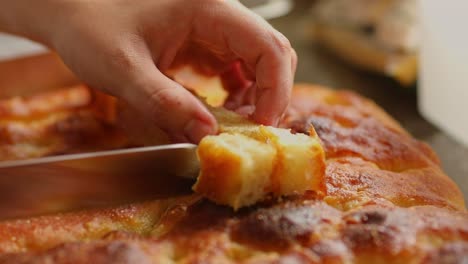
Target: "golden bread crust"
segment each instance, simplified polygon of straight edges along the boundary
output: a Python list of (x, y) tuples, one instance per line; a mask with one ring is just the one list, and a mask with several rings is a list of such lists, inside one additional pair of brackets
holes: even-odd
[[(279, 263), (291, 259), (300, 263), (424, 263), (428, 260), (434, 263), (439, 263), (448, 257), (456, 263), (461, 263), (468, 253), (468, 230), (466, 213), (427, 205), (408, 208), (372, 203), (347, 211), (341, 211), (308, 195), (234, 214), (231, 210), (195, 198), (189, 203), (178, 202), (182, 206), (164, 207), (160, 201), (153, 207), (143, 204), (103, 211), (101, 215), (88, 212), (85, 219), (79, 214), (62, 215), (32, 219), (32, 227), (24, 230), (35, 230), (25, 234), (15, 233), (17, 240), (27, 245), (21, 249), (13, 247), (3, 251), (16, 252), (0, 256), (0, 263), (44, 263), (48, 260), (52, 263), (84, 263), (98, 261), (102, 263), (131, 263), (137, 259), (143, 263)], [(158, 217), (162, 207), (168, 209), (162, 216), (163, 221), (146, 221), (118, 226), (127, 219), (139, 219), (140, 215), (128, 211), (129, 207), (137, 212), (152, 211)], [(46, 233), (51, 244), (44, 243), (28, 245), (26, 241), (39, 240), (40, 232), (46, 230), (44, 219), (62, 224), (54, 227), (60, 231), (55, 235), (51, 232)], [(108, 229), (109, 234), (96, 238), (104, 232), (76, 235), (68, 235), (67, 240), (59, 236), (67, 229), (75, 234), (84, 227), (101, 225)], [(122, 218), (114, 217), (110, 225), (105, 225), (106, 215), (119, 214)], [(13, 220), (9, 226), (1, 225), (1, 229), (10, 229), (21, 224)], [(138, 232), (141, 225), (149, 227), (143, 232)], [(60, 244), (58, 237), (66, 244)], [(19, 253), (25, 249), (28, 253)], [(54, 244), (58, 246), (47, 249)]]
[(320, 137), (327, 157), (324, 195), (313, 192), (277, 200), (273, 199), (258, 205), (235, 212), (230, 208), (216, 205), (196, 195), (158, 200), (109, 209), (93, 210), (0, 222), (0, 263), (390, 263), (449, 263), (462, 263), (468, 256), (468, 215), (465, 209), (462, 195), (456, 186), (441, 170), (437, 157), (427, 145), (414, 139), (391, 118), (373, 103), (351, 92), (337, 91), (310, 85), (297, 85), (293, 93), (291, 105), (281, 125), (300, 132), (315, 133)]
[(129, 142), (124, 134), (116, 128), (117, 115), (116, 110), (116, 101), (111, 97), (90, 89), (82, 85), (78, 85), (29, 97), (14, 97), (0, 101), (0, 160), (10, 160), (32, 158), (58, 154), (97, 150), (121, 148), (127, 146)]
[(428, 145), (413, 138), (399, 126), (396, 122), (373, 103), (351, 92), (345, 91), (334, 91), (321, 87), (306, 85), (297, 85), (291, 103), (291, 107), (284, 120), (283, 126), (293, 125), (293, 129), (300, 132), (307, 131), (313, 125), (323, 144), (327, 158), (327, 168), (326, 172), (327, 182), (327, 202), (345, 208), (356, 206), (363, 202), (380, 198), (388, 200), (396, 205), (404, 207), (429, 204), (463, 210), (465, 208), (463, 196), (455, 183), (448, 178), (441, 170), (438, 158)]

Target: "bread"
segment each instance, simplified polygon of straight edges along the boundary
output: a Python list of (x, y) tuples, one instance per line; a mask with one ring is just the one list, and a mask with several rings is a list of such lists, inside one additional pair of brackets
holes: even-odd
[(339, 0), (321, 0), (314, 4), (313, 11), (311, 15), (311, 30), (314, 40), (330, 50), (346, 61), (363, 69), (387, 75), (406, 86), (412, 85), (416, 81), (418, 68), (417, 66), (419, 45), (419, 29), (418, 2), (414, 0), (380, 0), (376, 1), (362, 0), (353, 1)]
[(24, 97), (16, 97), (0, 100), (0, 160), (10, 160), (32, 158), (51, 155), (88, 151), (121, 148), (127, 146), (129, 142), (124, 134), (116, 128), (117, 116), (115, 99), (81, 85), (77, 85), (32, 96)]
[(279, 197), (284, 195), (301, 194), (308, 190), (323, 191), (323, 178), (325, 166), (324, 152), (316, 135), (309, 136), (301, 133), (292, 134), (289, 129), (283, 129), (255, 124), (240, 115), (222, 108), (210, 108), (212, 112), (218, 121), (221, 135), (205, 137), (200, 143), (198, 149), (198, 155), (200, 163), (200, 173), (193, 190), (218, 203), (232, 206), (235, 210), (266, 199), (269, 195), (273, 197)]
[(223, 133), (217, 136), (208, 136), (201, 141), (198, 150), (198, 154), (200, 161), (200, 174), (196, 183), (193, 188), (195, 192), (199, 193), (218, 203), (232, 206), (235, 209), (245, 206), (251, 205), (265, 198), (268, 193), (272, 174), (276, 157), (276, 149), (272, 146), (240, 134), (235, 135), (226, 133)]
[(196, 194), (159, 199), (104, 209), (93, 209), (0, 222), (0, 263), (464, 263), (468, 256), (468, 216), (461, 192), (449, 177), (443, 173), (438, 158), (428, 145), (413, 138), (395, 121), (372, 102), (348, 91), (336, 91), (312, 85), (296, 85), (289, 108), (280, 125), (295, 132), (313, 133), (313, 125), (326, 153), (326, 164), (324, 192), (309, 191), (305, 194), (270, 200), (235, 212), (229, 207), (217, 205)]

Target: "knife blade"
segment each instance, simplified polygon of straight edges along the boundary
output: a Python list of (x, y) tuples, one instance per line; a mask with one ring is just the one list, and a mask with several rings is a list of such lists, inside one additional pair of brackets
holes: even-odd
[(0, 219), (27, 216), (94, 206), (106, 205), (152, 198), (162, 198), (190, 192), (190, 186), (198, 174), (199, 166), (196, 154), (196, 145), (190, 144), (173, 144), (167, 145), (136, 148), (40, 158), (25, 160), (0, 162)]

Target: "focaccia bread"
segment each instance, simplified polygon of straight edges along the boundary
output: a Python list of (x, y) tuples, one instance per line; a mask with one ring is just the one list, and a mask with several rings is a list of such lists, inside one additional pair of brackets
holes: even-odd
[(313, 125), (326, 153), (325, 192), (310, 191), (303, 195), (295, 195), (280, 199), (271, 199), (251, 207), (235, 211), (228, 207), (217, 205), (196, 195), (168, 198), (104, 209), (98, 209), (0, 222), (0, 263), (464, 263), (468, 257), (468, 217), (461, 192), (440, 167), (439, 160), (429, 146), (413, 138), (375, 104), (351, 92), (337, 91), (310, 85), (296, 85), (290, 106), (280, 125), (296, 132), (311, 133)]
[(82, 85), (78, 85), (27, 97), (16, 97), (0, 100), (0, 161), (22, 159), (69, 153), (121, 148), (130, 144), (123, 132), (116, 129), (117, 116), (116, 109), (116, 101), (111, 97), (90, 89)]
[(314, 4), (311, 16), (312, 21), (311, 30), (315, 41), (329, 49), (348, 62), (364, 69), (384, 74), (407, 86), (415, 82), (417, 75), (417, 55), (419, 48), (420, 23), (418, 9), (418, 0), (321, 0)]

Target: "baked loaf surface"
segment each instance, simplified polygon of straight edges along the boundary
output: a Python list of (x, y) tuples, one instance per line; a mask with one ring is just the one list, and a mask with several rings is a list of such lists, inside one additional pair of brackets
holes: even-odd
[(427, 145), (414, 139), (383, 111), (373, 103), (351, 92), (337, 91), (310, 85), (296, 85), (290, 107), (281, 125), (297, 132), (310, 133), (312, 124), (323, 144), (326, 155), (325, 192), (309, 192), (277, 200), (273, 199), (235, 212), (230, 208), (213, 204), (197, 195), (190, 195), (150, 201), (106, 209), (98, 209), (0, 222), (0, 263), (465, 263), (468, 257), (468, 217), (461, 192), (453, 182), (442, 171), (437, 157)]

